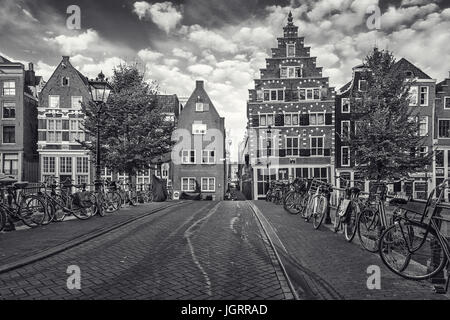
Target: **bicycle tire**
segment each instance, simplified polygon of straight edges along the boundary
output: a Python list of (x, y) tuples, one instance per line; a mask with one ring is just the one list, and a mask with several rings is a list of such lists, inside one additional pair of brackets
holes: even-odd
[(358, 218), (357, 227), (358, 237), (360, 241), (362, 247), (366, 250), (370, 252), (375, 253), (379, 251), (379, 239), (381, 235), (382, 231), (381, 224), (381, 220), (378, 212), (370, 208), (365, 208), (360, 214)]
[(17, 214), (18, 216), (24, 224), (31, 228), (36, 228), (34, 227), (42, 226), (47, 215), (46, 211), (47, 209), (44, 203), (40, 197), (33, 195), (27, 195), (21, 199), (19, 206), (17, 210)]
[(67, 211), (64, 204), (65, 202), (62, 196), (58, 194), (56, 194), (51, 196), (53, 199), (52, 203), (53, 221), (56, 222), (63, 222), (67, 214)]
[[(96, 197), (90, 200), (94, 203), (88, 208), (84, 208), (80, 207), (75, 204), (74, 203), (74, 198), (70, 196), (69, 205), (70, 211), (77, 219), (81, 220), (85, 220), (89, 219), (97, 213), (96, 211), (97, 207)], [(91, 198), (93, 194), (94, 193), (91, 193)]]
[[(380, 237), (379, 246), (379, 254), (384, 264), (394, 273), (406, 279), (418, 281), (429, 279), (443, 270), (446, 265), (448, 260), (441, 242), (437, 238), (436, 231), (430, 226), (426, 227), (408, 222), (398, 221), (386, 229)], [(423, 249), (423, 255), (430, 255), (430, 259), (427, 259), (418, 252)], [(405, 254), (404, 248), (402, 248), (402, 240), (407, 248), (408, 254)], [(393, 261), (397, 259), (400, 261), (398, 265)], [(438, 263), (436, 263), (436, 257), (440, 257)], [(413, 245), (415, 240), (418, 240), (417, 245)], [(432, 248), (426, 248), (429, 244)], [(409, 250), (412, 249), (414, 253)]]
[(352, 201), (349, 205), (348, 214), (347, 212), (344, 222), (343, 220), (344, 236), (347, 242), (352, 242), (357, 232), (357, 220), (358, 216), (356, 208), (353, 202)]
[(315, 207), (313, 213), (313, 226), (315, 230), (319, 229), (322, 224), (327, 211), (328, 205), (328, 203), (326, 197), (322, 195), (318, 195), (317, 205)]
[(342, 203), (343, 199), (340, 199), (337, 207), (336, 208), (335, 214), (335, 218), (333, 222), (333, 232), (337, 233), (340, 229), (341, 225), (341, 219), (338, 213), (340, 209), (340, 207)]
[(296, 215), (300, 213), (300, 211), (298, 207), (297, 208), (297, 203), (299, 195), (296, 192), (292, 191), (286, 195), (286, 199), (283, 207), (284, 207), (285, 210), (291, 214)]
[(119, 210), (121, 206), (121, 198), (119, 193), (115, 191), (111, 191), (107, 193), (107, 197), (111, 203), (111, 207), (112, 211), (110, 212), (115, 212)]
[(5, 211), (4, 212), (3, 208), (0, 208), (0, 232), (3, 231), (4, 228), (6, 224), (7, 218)]
[(310, 197), (309, 197), (308, 201), (306, 206), (302, 212), (303, 212), (302, 216), (303, 216), (306, 222), (309, 222), (312, 216), (314, 201), (313, 203), (313, 199), (316, 197), (314, 196)]

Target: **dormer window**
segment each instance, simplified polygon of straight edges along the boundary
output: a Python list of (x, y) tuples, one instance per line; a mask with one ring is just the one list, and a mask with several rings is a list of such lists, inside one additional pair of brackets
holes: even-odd
[(196, 105), (196, 112), (203, 112), (204, 110), (204, 106), (202, 102), (197, 102)]
[(69, 78), (67, 77), (63, 77), (62, 80), (62, 86), (69, 86)]
[(287, 44), (287, 57), (295, 57), (295, 43), (293, 44)]
[(406, 71), (405, 74), (406, 78), (413, 78), (413, 72), (411, 71)]
[(365, 80), (359, 80), (359, 91), (362, 92), (366, 92), (367, 90), (367, 81)]

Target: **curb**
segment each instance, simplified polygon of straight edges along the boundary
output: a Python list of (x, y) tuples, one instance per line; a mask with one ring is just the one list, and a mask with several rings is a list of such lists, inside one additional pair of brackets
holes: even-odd
[(21, 259), (15, 262), (13, 262), (0, 266), (0, 274), (1, 274), (17, 269), (60, 253), (96, 238), (110, 232), (118, 229), (134, 222), (145, 218), (151, 215), (169, 208), (185, 204), (187, 203), (183, 201), (172, 204), (151, 210), (151, 211), (140, 216), (116, 224), (82, 236), (69, 240), (66, 242), (51, 248)]
[[(254, 214), (257, 219), (259, 223), (260, 228), (261, 228), (265, 235), (266, 240), (268, 243), (273, 252), (273, 256), (269, 254), (273, 264), (282, 289), (286, 299), (294, 298), (292, 299), (296, 300), (301, 300), (297, 293), (292, 282), (291, 281), (288, 274), (274, 245), (267, 231), (260, 218), (258, 213), (259, 209), (251, 202), (247, 200), (246, 202)], [(284, 278), (285, 279), (280, 279), (280, 272)], [(274, 265), (278, 263), (278, 268)]]

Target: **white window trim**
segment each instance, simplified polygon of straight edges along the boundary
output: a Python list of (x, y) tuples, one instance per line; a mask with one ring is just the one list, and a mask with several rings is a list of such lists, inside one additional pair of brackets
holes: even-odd
[[(421, 116), (418, 118), (419, 124), (419, 136), (424, 137), (425, 137), (429, 135), (428, 120), (428, 116)], [(426, 122), (426, 133), (425, 135), (421, 135), (420, 132), (420, 122), (421, 118), (425, 118)]]
[[(359, 80), (358, 81), (358, 91), (361, 92), (367, 92), (367, 80), (361, 79)], [(364, 81), (366, 82), (366, 91), (362, 91), (361, 88), (361, 82)]]
[[(267, 147), (267, 141), (268, 139), (267, 134), (263, 134), (265, 135), (261, 135), (259, 141), (260, 151), (260, 157), (266, 157), (267, 157), (267, 153), (266, 155), (268, 148)], [(273, 132), (271, 136), (270, 135), (271, 145), (271, 156), (269, 157), (275, 157), (275, 138)], [(261, 152), (262, 153), (266, 154), (263, 156), (261, 156)]]
[[(350, 113), (351, 112), (350, 99), (348, 98), (342, 98), (341, 101), (341, 113), (346, 114)], [(348, 111), (344, 111), (343, 107), (345, 103), (346, 100), (348, 103)]]
[(4, 101), (2, 106), (1, 113), (2, 111), (1, 115), (1, 119), (4, 120), (16, 120), (16, 117), (12, 118), (5, 118), (3, 117), (4, 113), (5, 104), (9, 104), (8, 103), (14, 104), (14, 108), (16, 112), (17, 110), (17, 106), (15, 102), (9, 101)]
[(411, 98), (411, 89), (414, 88), (415, 88), (416, 92), (416, 96), (415, 94), (416, 100), (414, 101), (410, 100), (409, 105), (410, 106), (417, 106), (419, 103), (419, 97), (420, 93), (419, 90), (419, 86), (415, 85), (410, 87), (409, 98)]
[[(61, 80), (61, 86), (65, 87), (69, 87), (70, 85), (70, 78), (68, 77), (62, 77)], [(67, 79), (67, 85), (64, 85), (64, 79)]]
[(311, 121), (309, 120), (309, 126), (322, 127), (328, 126), (326, 124), (326, 111), (322, 111), (324, 112), (309, 112), (308, 115), (309, 119), (310, 119), (311, 114), (312, 115), (316, 115), (316, 123), (317, 121), (317, 115), (319, 114), (323, 114), (324, 120), (323, 125), (315, 124), (311, 124)]
[[(208, 129), (206, 124), (200, 123), (193, 123), (192, 126), (192, 134), (195, 135), (205, 135), (207, 133)], [(195, 132), (194, 128), (196, 127), (194, 126), (202, 126), (202, 129), (204, 126), (204, 133), (202, 130), (198, 130), (201, 132)]]
[(443, 109), (450, 110), (450, 106), (449, 108), (444, 107), (446, 106), (446, 101), (447, 99), (450, 100), (450, 96), (444, 96), (443, 99)]
[(310, 139), (310, 150), (315, 149), (321, 149), (319, 148), (313, 148), (312, 145), (312, 139), (317, 138), (321, 138), (322, 140), (322, 155), (309, 155), (312, 157), (325, 157), (324, 153), (325, 147), (325, 140), (324, 136), (311, 136)]
[[(272, 115), (273, 118), (272, 123), (270, 126), (274, 127), (275, 125), (275, 113), (262, 113), (260, 114), (259, 115), (259, 127), (264, 128), (268, 127), (269, 125), (267, 120), (268, 120), (267, 116), (270, 115)], [(266, 125), (262, 126), (261, 123), (261, 118), (262, 116), (266, 116)]]
[(351, 125), (351, 121), (349, 120), (342, 120), (341, 123), (341, 141), (344, 136), (344, 130), (343, 132), (344, 127), (344, 123), (348, 123), (348, 132), (350, 135)]
[(421, 93), (422, 88), (426, 88), (426, 100), (424, 104), (421, 103), (421, 101), (418, 102), (420, 102), (420, 106), (429, 106), (429, 99), (430, 101), (429, 95), (429, 91), (430, 91), (428, 86), (420, 86), (419, 89), (419, 99), (420, 101), (421, 99), (422, 91)]
[[(49, 99), (48, 102), (48, 107), (54, 109), (62, 108), (61, 107), (61, 102), (60, 95), (49, 95), (48, 98)], [(51, 98), (53, 97), (58, 97), (59, 102), (59, 106), (57, 107), (52, 107), (51, 104)]]
[[(204, 103), (202, 102), (196, 102), (196, 112), (204, 112)], [(201, 108), (202, 109), (198, 108), (201, 104)]]
[[(286, 46), (286, 57), (295, 57), (296, 55), (296, 43), (287, 43)], [(293, 47), (292, 46), (294, 47), (294, 53), (293, 55), (289, 55), (289, 47)]]
[[(71, 96), (71, 109), (77, 109), (81, 108), (83, 100), (83, 97), (81, 96)], [(78, 106), (74, 107), (73, 104), (73, 99), (76, 98), (80, 98), (78, 102)]]
[[(216, 163), (216, 154), (215, 150), (211, 149), (206, 149), (202, 150), (202, 164), (212, 165)], [(204, 157), (203, 153), (205, 152), (208, 152), (207, 159), (208, 161), (206, 162), (203, 161)], [(212, 152), (214, 152), (213, 162), (209, 161), (210, 158), (210, 154)]]
[[(350, 167), (351, 162), (350, 157), (350, 147), (348, 146), (342, 146), (341, 149), (341, 166), (344, 167)], [(348, 164), (344, 164), (343, 157), (343, 151), (344, 149), (348, 149)]]
[[(197, 157), (196, 150), (194, 149), (183, 149), (182, 152), (182, 164), (193, 165), (191, 164), (196, 164)], [(188, 154), (189, 162), (185, 162), (184, 159), (184, 152), (188, 152)], [(191, 154), (192, 150), (194, 153), (194, 162), (190, 162)]]
[(450, 137), (440, 137), (439, 135), (440, 129), (440, 125), (439, 125), (441, 120), (450, 121), (450, 118), (439, 118), (437, 119), (438, 123), (437, 125), (438, 127), (438, 132), (437, 130), (438, 138), (439, 139), (443, 139), (450, 140)]
[[(284, 126), (291, 127), (299, 127), (300, 125), (300, 112), (287, 112), (283, 114), (284, 116)], [(298, 116), (297, 123), (295, 126), (293, 123), (292, 116), (294, 115), (296, 115)], [(291, 124), (287, 125), (285, 121), (287, 115), (288, 116), (291, 118)]]
[[(319, 87), (315, 87), (313, 88), (301, 88), (298, 90), (299, 94), (299, 101), (320, 101), (321, 99), (321, 91)], [(300, 90), (305, 90), (305, 98), (304, 100), (300, 99)], [(314, 98), (314, 90), (318, 90), (319, 92), (319, 98), (317, 99)], [(312, 98), (310, 99), (308, 99), (308, 91), (312, 91)]]
[[(195, 182), (196, 178), (194, 177), (181, 177), (181, 191), (184, 192), (193, 192), (196, 190), (194, 189), (195, 190), (190, 190), (189, 188), (190, 184), (190, 180), (194, 180)], [(185, 190), (183, 187), (183, 180), (186, 179), (188, 180), (188, 190)]]
[[(284, 148), (286, 152), (285, 156), (288, 157), (298, 157), (300, 156), (300, 152), (301, 138), (298, 136), (286, 136), (285, 139), (285, 148)], [(287, 140), (290, 139), (297, 139), (298, 143), (297, 142), (298, 147), (297, 145), (298, 154), (296, 155), (288, 155), (287, 152), (288, 148), (287, 145)], [(292, 147), (288, 150), (293, 150), (296, 149)]]
[[(216, 192), (216, 178), (214, 177), (201, 177), (201, 191), (204, 192), (212, 192), (210, 193)], [(209, 185), (209, 179), (214, 179), (214, 190), (208, 190), (203, 188), (203, 179), (208, 179), (208, 187)]]

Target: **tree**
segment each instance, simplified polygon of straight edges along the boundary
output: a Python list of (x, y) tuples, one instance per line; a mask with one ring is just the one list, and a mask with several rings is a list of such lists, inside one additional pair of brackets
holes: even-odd
[(431, 160), (431, 153), (423, 154), (419, 152), (424, 145), (426, 139), (419, 135), (419, 120), (420, 115), (409, 107), (409, 90), (412, 82), (406, 79), (405, 74), (396, 70), (396, 60), (391, 52), (375, 48), (366, 58), (363, 66), (362, 79), (366, 80), (366, 91), (360, 92), (358, 87), (351, 91), (350, 104), (354, 110), (355, 130), (351, 130), (348, 139), (343, 138), (349, 145), (356, 162), (355, 168), (363, 178), (374, 180), (389, 180), (407, 177), (412, 173), (424, 170)]
[(114, 75), (111, 82), (113, 89), (107, 103), (99, 113), (98, 110), (99, 106), (92, 102), (83, 105), (83, 111), (86, 116), (83, 124), (83, 128), (90, 141), (80, 143), (92, 153), (95, 158), (97, 124), (100, 125), (101, 159), (102, 165), (116, 172), (126, 172), (130, 178), (134, 178), (138, 171), (148, 169), (157, 158), (170, 151), (173, 144), (171, 138), (174, 127), (173, 123), (166, 120), (166, 110), (164, 106), (157, 103), (157, 86), (153, 83), (149, 84), (144, 81), (144, 74), (139, 71), (137, 65), (119, 65), (114, 71)]

